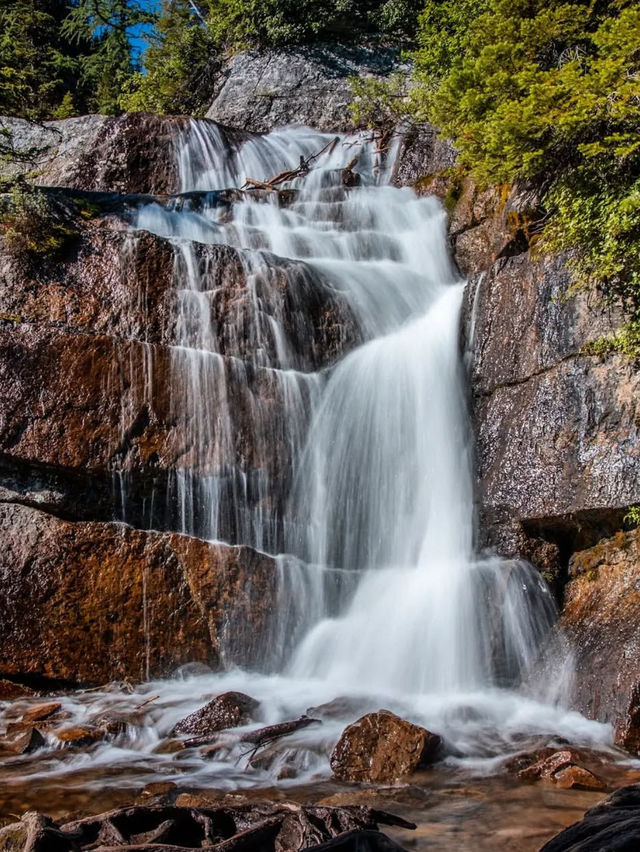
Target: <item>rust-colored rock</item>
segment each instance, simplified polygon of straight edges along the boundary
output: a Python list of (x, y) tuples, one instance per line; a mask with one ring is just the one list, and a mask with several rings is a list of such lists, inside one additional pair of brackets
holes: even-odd
[(554, 784), (563, 789), (600, 790), (605, 790), (606, 786), (604, 782), (588, 770), (576, 764), (570, 764), (553, 773), (552, 778)]
[(0, 682), (0, 701), (11, 701), (19, 698), (35, 696), (35, 691), (28, 687), (19, 683), (2, 679)]
[(640, 743), (640, 708), (639, 704), (640, 636), (638, 629), (640, 622), (640, 528), (602, 540), (593, 547), (574, 554), (570, 562), (561, 623), (575, 657), (576, 673), (575, 701), (577, 708), (589, 716), (616, 725), (616, 743), (636, 754)]
[(248, 723), (254, 720), (259, 704), (256, 700), (245, 694), (236, 692), (227, 692), (218, 696), (203, 707), (181, 720), (174, 726), (173, 735), (205, 736), (227, 728), (237, 727)]
[[(4, 544), (0, 557), (0, 580), (3, 590), (3, 617), (0, 623), (0, 659), (7, 676), (27, 673), (66, 681), (100, 683), (127, 677), (134, 679), (166, 674), (178, 665), (193, 660), (217, 663), (223, 654), (226, 660), (249, 663), (262, 653), (276, 586), (275, 561), (248, 548), (215, 545), (178, 535), (138, 531), (119, 524), (68, 522), (28, 507), (0, 503), (0, 535)], [(229, 623), (234, 625), (233, 636), (226, 635)]]
[(330, 764), (334, 775), (338, 780), (390, 783), (410, 774), (435, 760), (441, 741), (440, 737), (385, 710), (381, 710), (364, 716), (344, 730), (330, 757)]
[(54, 733), (56, 738), (67, 747), (76, 747), (80, 748), (89, 746), (106, 739), (107, 732), (98, 728), (77, 725), (79, 726), (72, 726), (57, 730)]
[(58, 713), (62, 706), (60, 702), (49, 702), (49, 703), (38, 705), (27, 710), (23, 715), (21, 721), (24, 723), (34, 723), (46, 720)]

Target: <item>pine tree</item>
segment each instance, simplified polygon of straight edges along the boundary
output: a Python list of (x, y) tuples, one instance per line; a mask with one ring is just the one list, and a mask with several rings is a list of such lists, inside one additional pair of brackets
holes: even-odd
[(135, 72), (136, 68), (132, 53), (131, 38), (141, 26), (152, 24), (157, 17), (135, 0), (78, 0), (63, 23), (62, 32), (67, 38), (78, 41), (90, 39), (93, 51), (86, 58), (83, 64), (84, 75), (94, 89), (93, 110), (112, 116), (120, 112), (119, 97), (127, 82)]
[[(36, 119), (52, 117), (68, 95), (74, 94), (73, 108), (81, 109), (86, 108), (88, 92), (83, 82), (82, 63), (89, 46), (82, 37), (72, 44), (62, 31), (61, 24), (71, 10), (70, 0), (0, 0), (0, 113)], [(69, 98), (65, 101), (68, 109)]]

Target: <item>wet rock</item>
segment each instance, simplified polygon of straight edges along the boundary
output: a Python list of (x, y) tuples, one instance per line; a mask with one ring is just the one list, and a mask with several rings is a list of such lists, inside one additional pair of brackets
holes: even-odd
[(223, 729), (237, 727), (247, 724), (254, 720), (259, 707), (259, 702), (247, 695), (236, 692), (228, 692), (218, 696), (203, 707), (178, 722), (174, 727), (172, 734), (180, 736), (187, 735), (198, 737), (205, 737)]
[(543, 846), (540, 852), (608, 852), (630, 852), (640, 847), (640, 785), (631, 785), (617, 790), (603, 801), (586, 812), (583, 819), (563, 831)]
[(40, 730), (34, 727), (20, 733), (15, 737), (1, 741), (1, 745), (9, 751), (18, 754), (31, 754), (46, 746), (46, 741)]
[(56, 714), (60, 711), (62, 706), (60, 702), (49, 702), (45, 704), (41, 704), (31, 708), (24, 713), (21, 720), (24, 723), (33, 723), (42, 721), (48, 719)]
[(71, 726), (54, 732), (55, 737), (66, 747), (72, 747), (81, 748), (91, 746), (98, 742), (105, 740), (107, 735), (105, 730), (86, 726)]
[[(164, 675), (177, 665), (200, 656), (204, 663), (216, 663), (223, 642), (231, 660), (249, 660), (264, 652), (264, 641), (276, 591), (276, 567), (273, 560), (250, 549), (211, 544), (184, 536), (138, 531), (119, 524), (69, 522), (24, 506), (0, 503), (0, 531), (4, 545), (0, 558), (0, 580), (3, 590), (3, 617), (0, 621), (0, 666), (9, 675), (28, 673), (73, 682), (102, 684), (116, 678), (144, 679), (148, 675)], [(234, 636), (227, 639), (224, 631), (229, 623), (234, 625)], [(145, 614), (145, 586), (148, 594)]]
[(309, 852), (407, 852), (404, 848), (380, 832), (368, 830), (363, 831), (355, 830), (340, 835), (333, 839), (319, 845), (308, 847)]
[(336, 779), (347, 781), (366, 781), (382, 783), (391, 783), (433, 762), (436, 758), (441, 742), (440, 737), (387, 711), (382, 710), (375, 713), (369, 713), (344, 730), (330, 757), (330, 765)]
[(593, 547), (577, 552), (571, 557), (561, 623), (575, 658), (576, 682), (574, 693), (575, 706), (590, 717), (611, 723), (616, 727), (616, 743), (636, 754), (640, 743), (640, 713), (638, 672), (640, 668), (640, 637), (637, 632), (640, 619), (640, 528), (601, 541)]
[(619, 719), (615, 728), (614, 741), (617, 745), (635, 755), (640, 754), (640, 682), (632, 685), (629, 691), (629, 699), (626, 711)]
[(0, 682), (0, 701), (11, 701), (20, 698), (30, 697), (36, 695), (35, 691), (19, 683), (2, 679)]
[(372, 700), (368, 697), (360, 697), (340, 696), (324, 704), (313, 707), (307, 709), (307, 715), (313, 717), (318, 717), (324, 719), (342, 719), (361, 715), (371, 708)]
[(251, 51), (235, 54), (223, 72), (221, 84), (206, 117), (234, 127), (242, 127), (255, 132), (265, 132), (286, 124), (303, 124), (322, 130), (338, 131), (352, 129), (353, 123), (348, 107), (353, 98), (348, 78), (355, 75), (384, 76), (399, 66), (399, 51), (390, 49), (318, 44), (277, 50)]
[(552, 779), (557, 786), (563, 789), (600, 790), (605, 790), (606, 786), (604, 782), (588, 770), (575, 764), (570, 764), (553, 773)]

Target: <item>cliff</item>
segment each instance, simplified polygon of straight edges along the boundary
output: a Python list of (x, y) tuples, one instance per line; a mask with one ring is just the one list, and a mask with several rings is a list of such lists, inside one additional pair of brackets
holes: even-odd
[[(171, 283), (176, 254), (170, 242), (146, 233), (128, 234), (123, 225), (136, 200), (122, 199), (105, 211), (103, 198), (87, 215), (73, 214), (79, 238), (63, 260), (33, 276), (2, 247), (3, 284), (0, 288), (0, 382), (4, 392), (0, 425), (0, 499), (8, 524), (0, 572), (5, 579), (21, 575), (14, 616), (0, 634), (2, 648), (25, 647), (8, 674), (42, 676), (73, 681), (140, 675), (139, 636), (144, 627), (139, 574), (170, 563), (172, 576), (158, 576), (158, 585), (177, 586), (183, 621), (171, 627), (171, 640), (146, 638), (154, 648), (146, 668), (158, 674), (185, 659), (179, 636), (193, 633), (192, 656), (211, 662), (218, 649), (219, 613), (213, 598), (204, 606), (187, 553), (208, 545), (174, 535), (172, 517), (144, 503), (150, 487), (165, 482), (177, 459), (189, 456), (189, 431), (166, 392), (169, 348), (175, 343)], [(468, 275), (461, 335), (469, 378), (469, 404), (475, 440), (478, 543), (481, 548), (533, 560), (552, 582), (563, 609), (562, 622), (577, 653), (576, 707), (594, 717), (623, 724), (636, 693), (635, 634), (636, 543), (621, 533), (628, 507), (640, 502), (639, 385), (636, 366), (618, 355), (594, 356), (586, 345), (616, 328), (620, 317), (604, 313), (590, 293), (573, 294), (565, 257), (540, 254), (530, 242), (531, 223), (541, 216), (535, 196), (521, 189), (480, 190), (469, 181), (454, 184), (447, 169), (455, 163), (455, 153), (426, 126), (407, 135), (395, 172), (395, 182), (447, 199), (452, 249), (462, 272)], [(184, 128), (184, 119), (129, 115), (116, 119), (95, 116), (36, 126), (5, 120), (19, 146), (36, 148), (38, 183), (114, 193), (175, 193), (179, 190), (175, 159), (169, 153)], [(208, 116), (259, 133), (281, 123), (302, 122), (333, 130), (348, 128), (349, 73), (387, 73), (394, 65), (394, 57), (323, 49), (289, 54), (240, 54), (229, 66)], [(78, 621), (77, 629), (94, 638), (97, 656), (113, 653), (97, 639), (109, 635), (111, 619), (128, 627), (118, 635), (118, 661), (93, 668), (54, 656), (40, 660), (20, 622), (18, 601), (63, 601), (71, 583), (83, 600), (99, 598), (96, 620)], [(355, 339), (347, 311), (335, 294), (314, 290), (315, 318), (295, 339), (293, 347), (302, 364), (316, 366), (329, 363)], [(252, 367), (238, 378), (238, 358), (246, 362), (249, 352), (220, 352), (228, 392), (245, 419), (258, 407), (262, 426), (277, 434), (278, 388), (266, 372)], [(246, 438), (256, 424), (232, 423), (236, 442), (197, 460), (209, 474), (216, 465), (249, 475), (265, 467), (273, 478), (286, 476), (286, 452)], [(249, 600), (228, 592), (226, 617), (259, 621), (273, 591), (273, 561), (248, 549), (216, 546), (197, 564), (211, 564), (214, 577), (232, 560), (241, 576), (257, 563), (267, 592)], [(220, 327), (231, 321), (241, 328), (247, 281), (232, 249), (216, 248), (206, 260), (225, 299), (214, 307)], [(114, 594), (110, 566), (115, 560), (131, 580), (136, 606), (116, 606), (116, 617), (105, 601)], [(114, 470), (128, 476), (132, 526), (165, 529), (154, 533), (119, 526)], [(89, 545), (104, 554), (96, 595), (86, 595), (81, 584)], [(617, 585), (631, 590), (616, 613), (611, 597)], [(47, 578), (47, 593), (28, 587), (34, 571)], [(140, 375), (131, 365), (148, 362), (149, 372)], [(251, 642), (236, 657), (251, 658)], [(231, 145), (241, 134), (224, 129)]]

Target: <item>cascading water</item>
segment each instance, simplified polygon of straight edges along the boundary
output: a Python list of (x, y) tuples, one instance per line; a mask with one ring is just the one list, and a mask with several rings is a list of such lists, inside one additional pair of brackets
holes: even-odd
[[(344, 695), (357, 697), (359, 711), (386, 706), (444, 735), (464, 759), (496, 758), (527, 736), (551, 732), (585, 742), (607, 742), (609, 730), (549, 702), (532, 685), (531, 672), (542, 648), (554, 641), (554, 606), (548, 589), (532, 566), (474, 555), (471, 457), (459, 345), (459, 318), (463, 287), (448, 257), (445, 214), (436, 201), (389, 185), (395, 149), (383, 161), (373, 142), (360, 135), (338, 139), (307, 129), (285, 129), (235, 144), (212, 123), (193, 121), (179, 148), (183, 197), (171, 207), (152, 203), (139, 209), (134, 226), (170, 239), (174, 244), (179, 346), (173, 347), (171, 403), (190, 430), (189, 447), (164, 495), (175, 530), (252, 546), (279, 555), (280, 601), (264, 651), (262, 672), (246, 672), (231, 665), (227, 673), (150, 685), (161, 696), (149, 710), (153, 723), (134, 745), (100, 747), (98, 762), (136, 764), (137, 779), (188, 775), (190, 783), (240, 785), (265, 782), (258, 769), (248, 775), (235, 759), (202, 760), (194, 753), (181, 763), (154, 752), (159, 737), (209, 695), (235, 688), (261, 699), (264, 724), (295, 717), (312, 705)], [(297, 776), (327, 775), (327, 752), (349, 717), (301, 733), (270, 770), (276, 777), (284, 760), (295, 759)], [(286, 191), (227, 192), (298, 166), (301, 157), (309, 161), (309, 173), (286, 184)], [(88, 698), (68, 698), (65, 705), (80, 721), (89, 713)], [(106, 710), (124, 706), (133, 699), (109, 692), (102, 699)], [(234, 305), (234, 323), (216, 321), (219, 302)], [(341, 170), (356, 156), (360, 185)], [(229, 281), (218, 271), (236, 258), (238, 273)], [(48, 770), (70, 773), (74, 766), (62, 763)]]

